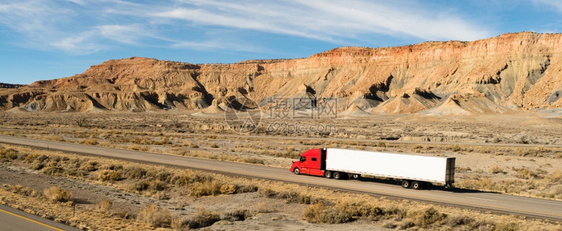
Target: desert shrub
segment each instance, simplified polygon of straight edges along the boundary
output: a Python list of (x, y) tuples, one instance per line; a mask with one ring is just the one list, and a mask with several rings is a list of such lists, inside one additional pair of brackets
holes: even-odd
[(43, 193), (47, 199), (53, 202), (64, 202), (71, 201), (73, 197), (73, 196), (72, 192), (62, 189), (57, 186), (53, 186), (55, 187), (44, 188)]
[(166, 200), (170, 199), (170, 196), (164, 191), (160, 191), (156, 192), (153, 196), (155, 198), (159, 200)]
[(220, 214), (200, 207), (198, 207), (190, 220), (187, 221), (187, 226), (190, 228), (200, 228), (210, 226), (214, 224), (215, 222), (220, 221)]
[(304, 214), (304, 219), (311, 223), (324, 223), (333, 224), (344, 223), (348, 222), (352, 220), (352, 215), (349, 211), (345, 209), (345, 207), (340, 205), (332, 206), (327, 206), (322, 203), (316, 203), (316, 204), (309, 206), (306, 210)]
[(380, 140), (377, 144), (378, 147), (386, 147), (387, 146), (385, 142), (381, 141)]
[(29, 154), (27, 153), (21, 153), (21, 152), (17, 155), (17, 159), (21, 160), (25, 160)]
[(44, 162), (48, 160), (50, 158), (46, 155), (40, 155), (35, 159), (40, 162)]
[(187, 186), (193, 183), (198, 182), (204, 182), (211, 181), (214, 179), (211, 175), (203, 173), (190, 170), (185, 170), (187, 171), (182, 172), (180, 176), (176, 175), (172, 177), (171, 176), (170, 183), (174, 184), (178, 186)]
[(132, 167), (126, 168), (124, 171), (127, 179), (141, 179), (146, 176), (147, 172), (144, 168), (136, 166), (134, 166)]
[(90, 172), (97, 171), (99, 167), (99, 163), (96, 161), (85, 161), (87, 162), (83, 162), (79, 169)]
[(359, 203), (361, 204), (352, 204), (351, 207), (354, 211), (352, 212), (353, 216), (358, 216), (376, 218), (381, 216), (385, 213), (384, 209), (378, 206), (373, 205), (364, 203)]
[(272, 188), (267, 188), (263, 187), (265, 188), (259, 188), (258, 192), (262, 195), (268, 198), (273, 198), (284, 199), (286, 203), (310, 204), (313, 204), (318, 202), (322, 200), (321, 199), (316, 197), (314, 197), (305, 193), (300, 192), (296, 190), (283, 190), (277, 191), (270, 189)]
[(170, 213), (166, 210), (159, 208), (157, 205), (153, 204), (143, 208), (138, 214), (137, 216), (137, 220), (151, 225), (155, 227), (162, 228), (167, 228), (171, 227), (172, 217)]
[(384, 216), (388, 218), (392, 217), (398, 219), (402, 219), (406, 217), (407, 217), (407, 210), (403, 207), (398, 206), (394, 204), (384, 209)]
[(119, 170), (123, 170), (123, 165), (119, 164), (108, 164), (101, 166), (100, 169), (109, 170), (113, 170), (117, 171)]
[(165, 168), (161, 167), (157, 167), (159, 168), (152, 168), (148, 170), (147, 171), (146, 176), (150, 178), (153, 178), (159, 180), (163, 182), (170, 182), (170, 180), (172, 177), (172, 173)]
[(150, 151), (151, 148), (147, 146), (142, 145), (138, 145), (134, 144), (136, 145), (131, 145), (130, 148), (131, 149), (133, 150), (145, 152)]
[(268, 198), (275, 198), (277, 196), (277, 192), (271, 189), (271, 188), (266, 187), (262, 187), (258, 189), (258, 193), (259, 193), (265, 197)]
[(562, 199), (562, 185), (555, 185), (555, 186), (551, 188), (549, 192), (546, 196), (550, 198)]
[(216, 181), (207, 181), (205, 182), (196, 182), (191, 185), (189, 195), (195, 197), (210, 196), (219, 195), (221, 194), (221, 190), (222, 184)]
[(118, 181), (122, 179), (122, 175), (120, 171), (110, 170), (103, 170), (98, 173), (98, 179), (102, 181), (111, 181), (113, 182)]
[(493, 174), (504, 173), (503, 169), (499, 166), (496, 164), (492, 165), (489, 168), (489, 172)]
[(254, 192), (258, 191), (259, 187), (253, 184), (244, 184), (242, 185), (237, 185), (236, 188), (237, 188), (236, 193), (243, 193)]
[(66, 170), (66, 174), (67, 176), (82, 177), (88, 175), (88, 172), (86, 171), (74, 168), (71, 168)]
[(93, 138), (88, 138), (90, 139), (82, 139), (80, 142), (80, 144), (93, 145), (97, 145), (99, 144), (97, 140)]
[(420, 227), (425, 228), (433, 224), (444, 220), (448, 216), (445, 214), (441, 213), (434, 208), (435, 207), (431, 207), (429, 208), (424, 209), (416, 211), (415, 211), (410, 215), (408, 216), (412, 217), (414, 224)]
[(266, 162), (262, 159), (254, 157), (248, 157), (250, 158), (245, 158), (241, 159), (241, 162), (246, 163), (255, 164), (259, 164), (264, 165), (265, 163)]
[(519, 169), (514, 169), (516, 172), (516, 177), (522, 179), (534, 179), (539, 178), (539, 175), (535, 172), (527, 168), (524, 167)]
[(549, 174), (545, 177), (550, 183), (557, 184), (562, 184), (562, 172), (561, 170), (557, 170)]
[(52, 166), (44, 168), (41, 171), (45, 174), (55, 176), (60, 176), (64, 173), (64, 169), (60, 167), (55, 166)]
[(450, 227), (467, 226), (468, 226), (474, 223), (475, 221), (475, 219), (465, 215), (457, 215), (453, 216), (449, 216), (446, 221), (446, 224), (450, 226)]
[(28, 187), (27, 187), (20, 185), (19, 184), (14, 186), (6, 184), (3, 184), (2, 187), (7, 191), (13, 192), (13, 193), (25, 196), (35, 197), (39, 197), (41, 194), (38, 192)]
[(37, 161), (33, 163), (31, 167), (31, 169), (36, 170), (40, 170), (44, 168), (46, 166), (41, 162)]
[(133, 183), (133, 184), (130, 185), (130, 189), (139, 192), (141, 192), (149, 189), (150, 185), (150, 182), (148, 180), (144, 179)]
[(111, 211), (113, 204), (113, 202), (111, 200), (107, 199), (102, 199), (98, 204), (98, 210), (105, 213), (109, 213)]
[(220, 187), (220, 193), (223, 194), (232, 194), (236, 193), (237, 189), (237, 186), (235, 185), (229, 184), (225, 184)]
[(167, 188), (165, 183), (159, 180), (153, 180), (149, 182), (149, 189), (153, 191), (161, 191), (166, 189)]
[(226, 212), (221, 215), (221, 220), (236, 221), (243, 221), (247, 219), (248, 218), (253, 216), (253, 213), (247, 209), (237, 209), (237, 210), (229, 212)]
[(209, 144), (211, 148), (218, 148), (219, 146), (215, 143), (213, 142)]
[(186, 140), (186, 141), (183, 142), (182, 145), (185, 146), (192, 148), (199, 148), (199, 144), (198, 146), (197, 144)]
[(515, 223), (511, 222), (509, 223), (500, 223), (496, 224), (493, 230), (496, 231), (515, 231), (519, 230), (519, 225)]
[(34, 154), (32, 154), (28, 155), (24, 160), (24, 163), (32, 163), (37, 159), (38, 155)]
[(6, 159), (10, 160), (14, 160), (18, 159), (18, 154), (20, 153), (16, 150), (9, 148), (11, 149), (4, 149), (0, 150), (0, 157), (6, 158)]
[(451, 151), (456, 152), (463, 150), (462, 149), (462, 147), (458, 145), (454, 145), (451, 147)]

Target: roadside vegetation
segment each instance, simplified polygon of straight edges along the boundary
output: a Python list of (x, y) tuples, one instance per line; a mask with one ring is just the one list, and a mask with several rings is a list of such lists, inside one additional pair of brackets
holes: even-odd
[[(561, 229), (560, 225), (518, 217), (487, 214), (471, 210), (439, 206), (404, 200), (399, 201), (376, 197), (271, 181), (233, 177), (196, 171), (163, 167), (95, 157), (86, 157), (51, 151), (38, 150), (8, 145), (0, 145), (0, 163), (4, 166), (10, 166), (55, 177), (62, 177), (111, 187), (115, 190), (151, 198), (155, 201), (173, 201), (188, 198), (198, 198), (255, 194), (264, 200), (279, 200), (290, 206), (306, 206), (300, 218), (310, 223), (331, 224), (347, 223), (357, 221), (370, 222), (376, 227), (383, 227), (393, 229), (410, 229), (433, 230), (437, 229), (474, 230), (532, 230), (537, 227), (552, 230)], [(89, 212), (81, 211), (77, 218), (73, 213), (73, 204), (77, 201), (84, 200), (68, 189), (52, 186), (41, 189), (33, 189), (23, 183), (19, 185), (3, 185), (0, 189), (0, 202), (15, 207), (84, 229), (144, 229), (148, 227), (180, 230), (205, 227), (222, 222), (242, 222), (259, 214), (276, 212), (264, 207), (259, 208), (242, 206), (233, 210), (216, 210), (196, 205), (187, 211), (193, 211), (186, 214), (180, 210), (163, 207), (157, 203), (139, 204), (140, 208), (135, 214), (129, 214), (114, 207), (111, 199), (89, 202), (96, 205), (96, 209)]]
[[(514, 121), (502, 125), (501, 121), (476, 127), (459, 119), (449, 122), (442, 120), (437, 123), (417, 123), (411, 118), (402, 122), (393, 117), (380, 116), (375, 124), (370, 120), (354, 120), (353, 124), (346, 120), (334, 120), (326, 121), (338, 126), (338, 132), (328, 135), (324, 134), (292, 133), (287, 131), (271, 132), (259, 130), (255, 133), (239, 135), (228, 129), (220, 117), (193, 117), (181, 114), (111, 113), (88, 114), (58, 113), (20, 113), (16, 114), (4, 113), (0, 115), (0, 134), (33, 138), (147, 152), (263, 165), (275, 167), (289, 168), (291, 161), (296, 160), (303, 151), (314, 148), (329, 147), (374, 151), (382, 151), (402, 153), (413, 153), (418, 155), (449, 156), (457, 157), (457, 166), (455, 187), (558, 200), (562, 199), (562, 189), (559, 175), (562, 168), (562, 148), (545, 146), (540, 144), (558, 142), (551, 138), (559, 136), (553, 119), (545, 119), (537, 122), (552, 124), (547, 129), (543, 124), (534, 130), (530, 125), (523, 132), (513, 127)], [(495, 146), (455, 144), (456, 141), (498, 143), (506, 145)], [(394, 143), (390, 140), (400, 139), (407, 141), (429, 141), (432, 143)], [(114, 179), (118, 173), (107, 171), (101, 177)], [(529, 144), (540, 143), (534, 146), (514, 146), (511, 144)], [(318, 121), (297, 121), (304, 124)], [(45, 171), (59, 171), (55, 167)], [(420, 128), (413, 127), (412, 123), (417, 124)], [(308, 138), (327, 138), (326, 140)]]

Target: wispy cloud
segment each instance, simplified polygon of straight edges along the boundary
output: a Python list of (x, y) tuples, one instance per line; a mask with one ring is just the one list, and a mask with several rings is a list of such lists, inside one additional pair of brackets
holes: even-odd
[(140, 45), (139, 42), (143, 37), (151, 37), (154, 35), (146, 29), (146, 28), (142, 26), (137, 24), (131, 25), (103, 25), (95, 27), (99, 31), (99, 35), (105, 38), (119, 42), (125, 44), (136, 45)]
[[(222, 0), (184, 0), (182, 5), (166, 11), (152, 13), (152, 16), (184, 20), (196, 24), (221, 26), (297, 36), (333, 42), (357, 37), (363, 34), (374, 33), (395, 36), (410, 36), (423, 39), (438, 40), (456, 39), (463, 40), (471, 40), (485, 37), (491, 34), (487, 29), (470, 21), (451, 14), (435, 12), (411, 1), (405, 4), (399, 4), (388, 2), (373, 2), (352, 0), (346, 1), (313, 0), (303, 1), (293, 0), (282, 2), (277, 1), (268, 2), (253, 0), (231, 2)], [(414, 3), (412, 7), (407, 7), (408, 3)]]
[(15, 31), (23, 33), (34, 32), (44, 33), (48, 32), (61, 17), (68, 12), (64, 9), (57, 10), (53, 8), (53, 6), (42, 1), (33, 0), (31, 1), (26, 1), (22, 2), (16, 1), (11, 1), (0, 5), (0, 23), (5, 25), (11, 28)]
[(537, 4), (541, 4), (548, 5), (555, 8), (562, 13), (562, 2), (558, 0), (533, 0), (531, 1)]
[(88, 54), (96, 52), (104, 49), (103, 45), (97, 43), (92, 40), (97, 34), (93, 31), (89, 31), (62, 38), (56, 41), (50, 43), (48, 44), (52, 46), (61, 50), (67, 51), (74, 54)]
[[(275, 1), (245, 0), (238, 1), (216, 0), (176, 0), (152, 2), (133, 2), (122, 0), (103, 0), (97, 1), (73, 0), (60, 1), (46, 0), (15, 0), (0, 4), (0, 23), (25, 37), (28, 44), (39, 49), (51, 48), (77, 54), (89, 54), (120, 45), (141, 47), (156, 46), (178, 49), (221, 49), (239, 51), (259, 51), (258, 45), (245, 43), (244, 36), (247, 32), (273, 34), (322, 41), (340, 45), (348, 45), (349, 41), (361, 40), (372, 35), (381, 35), (393, 37), (408, 37), (426, 40), (472, 40), (490, 36), (491, 32), (481, 25), (451, 13), (437, 11), (414, 0), (405, 0), (399, 3), (392, 1), (369, 1), (353, 0), (343, 1), (313, 0), (301, 1), (297, 0)], [(236, 31), (229, 34), (230, 38), (217, 38), (216, 33), (224, 30)], [(542, 2), (547, 0), (533, 0)]]

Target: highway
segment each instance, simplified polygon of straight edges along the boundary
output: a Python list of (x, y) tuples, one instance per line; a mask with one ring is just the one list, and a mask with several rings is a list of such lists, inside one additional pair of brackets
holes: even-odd
[(18, 210), (4, 205), (0, 205), (0, 230), (7, 231), (19, 231), (23, 230), (44, 231), (49, 231), (78, 230), (78, 229), (50, 220)]
[(214, 172), (229, 175), (233, 175), (266, 179), (319, 187), (324, 187), (337, 190), (371, 194), (400, 199), (406, 199), (450, 206), (475, 209), (504, 214), (522, 215), (528, 217), (546, 219), (554, 221), (562, 221), (562, 201), (532, 198), (469, 190), (455, 189), (446, 189), (442, 187), (435, 186), (427, 190), (420, 190), (404, 189), (398, 184), (384, 183), (367, 180), (362, 181), (354, 180), (338, 180), (309, 176), (296, 176), (287, 169), (283, 169), (256, 165), (184, 157), (125, 150), (69, 143), (21, 138), (6, 136), (0, 136), (0, 143), (21, 145), (44, 149), (56, 150), (79, 154), (106, 157), (132, 161)]

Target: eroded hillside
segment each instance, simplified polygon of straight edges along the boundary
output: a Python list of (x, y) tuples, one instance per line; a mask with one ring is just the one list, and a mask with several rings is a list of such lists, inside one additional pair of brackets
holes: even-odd
[(249, 97), (265, 107), (274, 99), (293, 97), (308, 97), (321, 103), (324, 98), (336, 97), (342, 99), (344, 108), (360, 109), (372, 113), (478, 114), (499, 113), (540, 109), (562, 108), (562, 34), (539, 34), (524, 32), (469, 42), (452, 41), (446, 42), (429, 42), (401, 47), (373, 48), (342, 47), (300, 59), (278, 60), (255, 60), (232, 64), (192, 64), (134, 57), (120, 60), (110, 60), (90, 68), (81, 74), (66, 78), (38, 82), (16, 88), (3, 88), (0, 92), (0, 107), (6, 110), (47, 111), (81, 111), (102, 110), (135, 111), (178, 109), (201, 109), (222, 106), (234, 98)]

